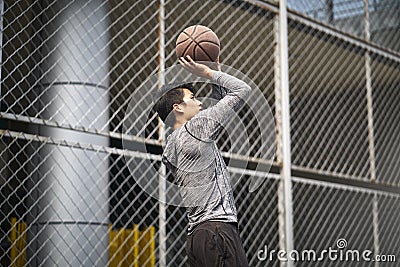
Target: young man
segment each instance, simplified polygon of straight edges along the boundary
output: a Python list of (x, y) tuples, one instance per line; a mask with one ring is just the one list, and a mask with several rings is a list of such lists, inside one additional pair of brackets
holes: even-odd
[(250, 94), (251, 88), (244, 82), (232, 76), (220, 71), (215, 71), (203, 64), (195, 62), (189, 57), (178, 60), (182, 66), (197, 76), (208, 79), (219, 86), (213, 86), (212, 96), (219, 101), (214, 105), (202, 111), (202, 103), (194, 97), (193, 88), (187, 84), (172, 84), (164, 86), (161, 90), (161, 96), (156, 105), (156, 109), (162, 120), (174, 130), (168, 137), (162, 158), (163, 162), (172, 173), (174, 177), (174, 182), (178, 185), (183, 202), (187, 209), (187, 215), (189, 222), (186, 249), (190, 266), (231, 266), (248, 266), (247, 260), (239, 234), (237, 219), (237, 213), (230, 183), (229, 173), (220, 152), (215, 143), (218, 134), (225, 124), (243, 104)]

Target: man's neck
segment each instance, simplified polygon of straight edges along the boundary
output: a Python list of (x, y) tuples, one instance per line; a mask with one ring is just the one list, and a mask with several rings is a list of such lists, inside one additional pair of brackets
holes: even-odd
[(175, 130), (183, 126), (187, 121), (183, 121), (179, 120), (180, 121), (176, 121), (173, 127), (174, 131)]

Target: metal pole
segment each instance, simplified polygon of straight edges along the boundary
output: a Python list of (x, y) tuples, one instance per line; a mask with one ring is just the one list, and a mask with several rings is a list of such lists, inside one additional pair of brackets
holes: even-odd
[[(378, 210), (378, 198), (377, 193), (374, 193), (373, 198), (373, 227), (374, 245), (374, 250), (375, 258), (378, 254), (379, 256), (379, 231), (378, 224), (379, 220), (378, 219), (379, 215)], [(379, 262), (377, 261), (375, 261), (375, 267), (379, 267)]]
[[(2, 58), (2, 50), (3, 44), (2, 39), (4, 30), (3, 25), (4, 6), (4, 1), (2, 0), (0, 0), (0, 30), (1, 28), (0, 37), (0, 48), (1, 46), (0, 53), (0, 88), (0, 97), (1, 95), (1, 83), (2, 85), (1, 76), (1, 70), (3, 65)], [(3, 101), (0, 101), (0, 111), (1, 109), (1, 102)]]
[[(167, 241), (166, 224), (166, 167), (161, 163), (159, 173), (159, 266), (163, 267), (167, 266), (166, 259), (166, 241)], [(158, 18), (159, 22), (159, 28), (158, 32), (159, 38), (158, 48), (159, 54), (159, 62), (158, 83), (159, 89), (165, 82), (165, 34), (164, 36), (165, 30), (165, 5), (164, 0), (159, 0), (159, 14)], [(160, 143), (165, 142), (165, 130), (164, 126), (162, 122), (159, 117), (158, 125), (159, 129), (159, 139)]]
[[(276, 139), (277, 149), (276, 151), (278, 164), (281, 170), (282, 164), (282, 125), (281, 121), (282, 113), (281, 99), (280, 66), (280, 52), (279, 29), (279, 17), (277, 14), (274, 19), (274, 35), (276, 42), (274, 48), (274, 79), (275, 87), (275, 104), (276, 110), (275, 117), (277, 130)], [(279, 244), (279, 248), (283, 250), (285, 249), (285, 221), (284, 217), (285, 213), (284, 202), (284, 196), (282, 178), (282, 171), (280, 171), (281, 176), (278, 187), (278, 216)], [(281, 267), (283, 264), (281, 262)]]
[(325, 9), (326, 11), (326, 15), (328, 23), (332, 24), (334, 21), (334, 14), (333, 9), (334, 5), (333, 0), (326, 0)]
[[(367, 100), (368, 131), (369, 143), (369, 153), (371, 182), (376, 182), (375, 163), (375, 154), (374, 143), (373, 120), (373, 114), (372, 91), (371, 67), (370, 52), (367, 49), (365, 52), (365, 60), (366, 78)], [(368, 0), (364, 0), (365, 24), (365, 37), (368, 42), (370, 41), (369, 15), (368, 6)]]
[[(275, 48), (276, 54), (275, 58), (276, 72), (277, 76), (275, 81), (277, 96), (277, 110), (280, 111), (277, 120), (279, 134), (278, 149), (278, 159), (280, 167), (281, 179), (278, 192), (279, 200), (279, 216), (280, 238), (280, 249), (289, 253), (293, 248), (293, 221), (292, 200), (291, 177), (291, 155), (290, 132), (290, 119), (289, 96), (288, 56), (288, 46), (287, 15), (287, 5), (286, 0), (279, 0), (279, 11), (278, 19), (275, 24), (276, 26), (276, 39), (277, 43)], [(294, 264), (290, 259), (286, 263), (281, 261), (281, 265), (290, 267)]]
[[(374, 139), (373, 114), (372, 88), (371, 67), (371, 62), (370, 53), (367, 49), (365, 52), (366, 84), (367, 94), (368, 127), (369, 147), (370, 173), (370, 178), (371, 182), (376, 182), (375, 157)], [(373, 214), (373, 225), (374, 247), (374, 252), (375, 256), (379, 254), (378, 215), (378, 198), (376, 193), (374, 193), (373, 198), (373, 206), (372, 210)], [(365, 31), (365, 38), (368, 43), (370, 40), (370, 34), (369, 11), (369, 5), (368, 0), (364, 0)], [(379, 262), (375, 260), (375, 267), (379, 267)]]

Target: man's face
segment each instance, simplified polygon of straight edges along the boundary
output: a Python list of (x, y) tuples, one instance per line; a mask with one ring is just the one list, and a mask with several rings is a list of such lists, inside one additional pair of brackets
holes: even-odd
[(187, 120), (189, 120), (202, 110), (202, 103), (198, 100), (195, 97), (193, 93), (189, 90), (184, 88), (183, 90), (184, 92), (183, 103), (179, 104), (181, 106), (184, 117)]

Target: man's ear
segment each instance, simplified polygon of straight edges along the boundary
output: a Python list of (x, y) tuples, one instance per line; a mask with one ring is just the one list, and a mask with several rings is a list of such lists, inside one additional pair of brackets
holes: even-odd
[(177, 104), (173, 104), (173, 110), (177, 112), (183, 112), (181, 105)]

